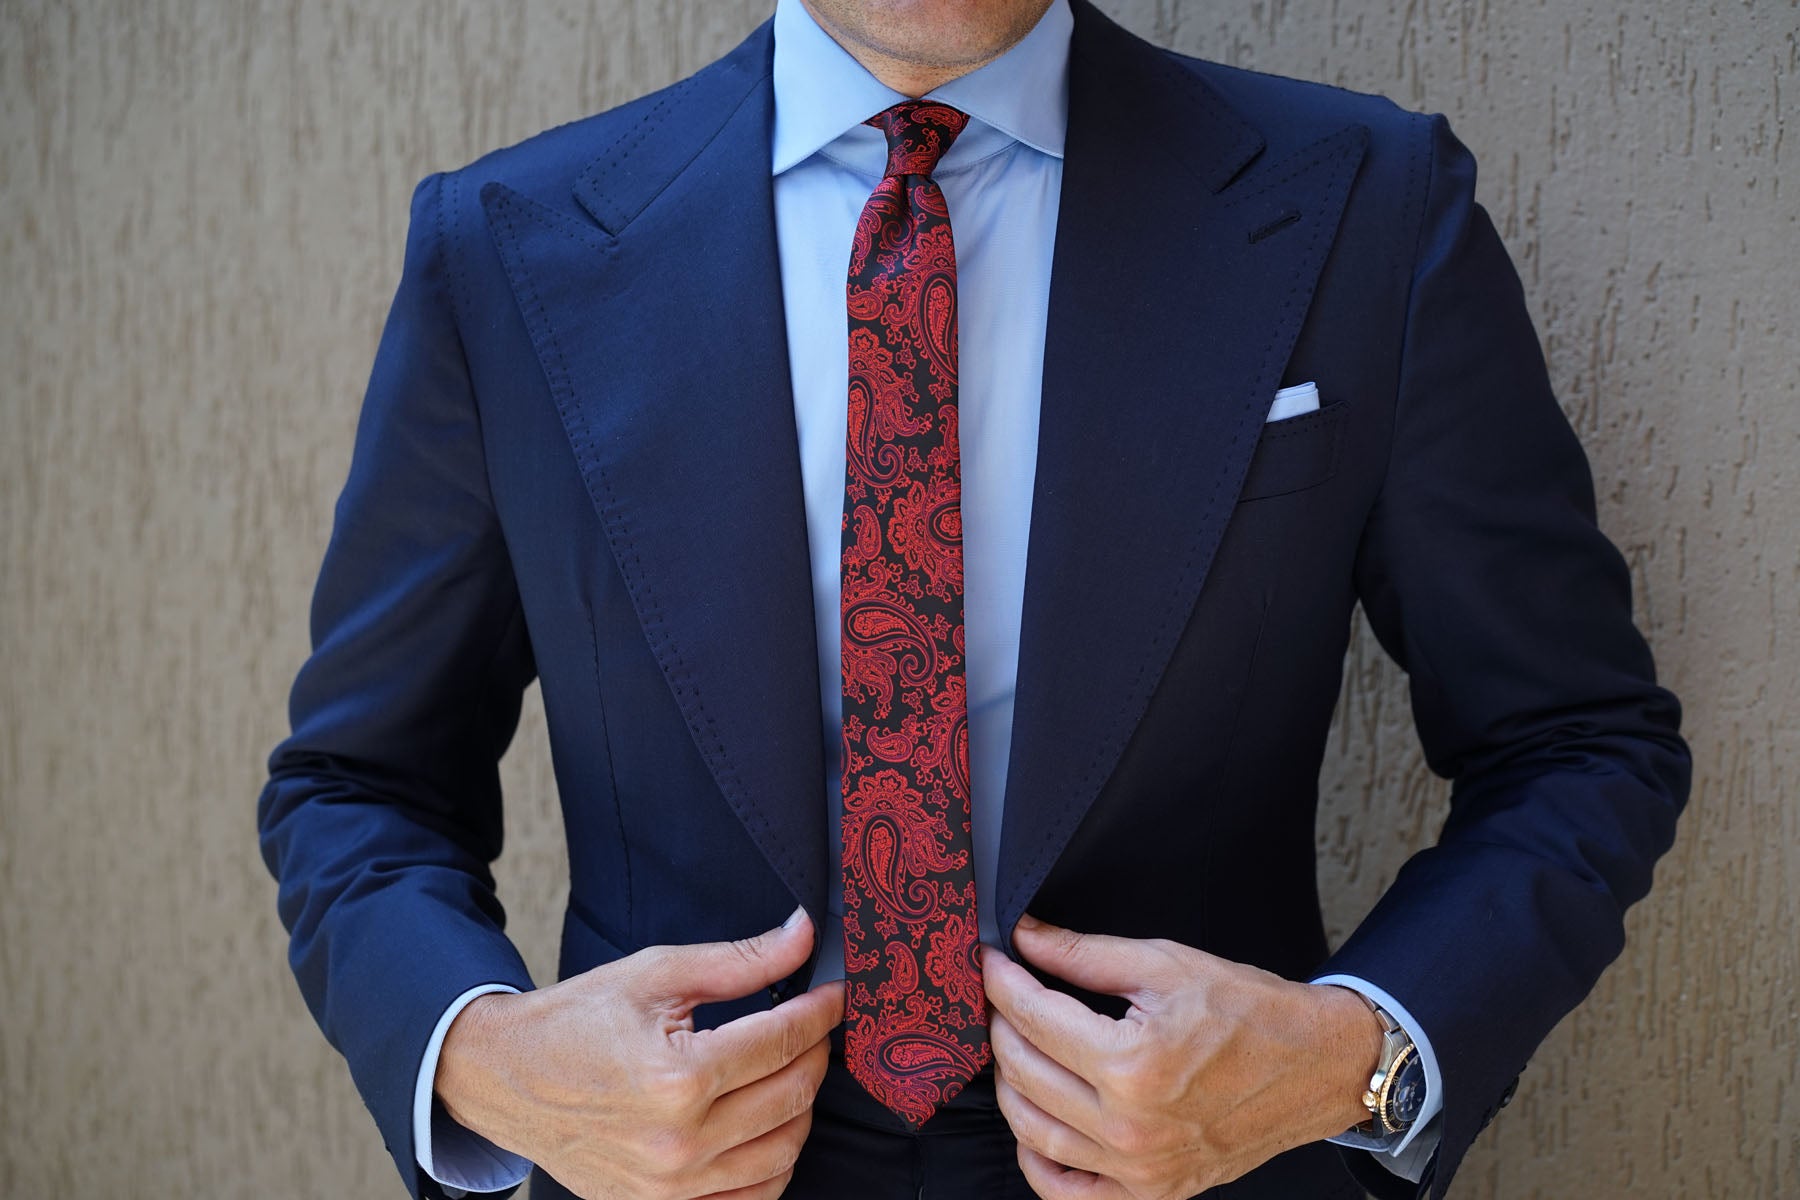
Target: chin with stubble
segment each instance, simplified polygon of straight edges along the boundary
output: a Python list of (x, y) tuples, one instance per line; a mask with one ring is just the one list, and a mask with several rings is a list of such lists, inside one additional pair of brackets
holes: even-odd
[(1024, 37), (1048, 9), (1051, 0), (802, 0), (818, 24), (885, 84), (915, 96), (994, 60)]

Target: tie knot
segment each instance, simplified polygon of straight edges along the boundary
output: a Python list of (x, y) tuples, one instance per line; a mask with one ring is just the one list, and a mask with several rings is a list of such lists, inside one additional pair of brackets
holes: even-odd
[(883, 131), (887, 139), (888, 157), (885, 176), (919, 175), (929, 176), (969, 121), (968, 115), (945, 104), (923, 101), (908, 101), (894, 105), (864, 122)]

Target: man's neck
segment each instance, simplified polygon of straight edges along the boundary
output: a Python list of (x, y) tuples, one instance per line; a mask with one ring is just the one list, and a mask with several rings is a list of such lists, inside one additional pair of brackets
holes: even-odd
[[(800, 1), (818, 25), (881, 83), (909, 97), (917, 99), (953, 80), (977, 70), (1005, 54), (1015, 42), (1000, 46), (994, 53), (974, 61), (951, 63), (935, 63), (897, 57), (857, 37), (809, 0)], [(1032, 26), (1027, 25), (1020, 32), (1021, 38)]]

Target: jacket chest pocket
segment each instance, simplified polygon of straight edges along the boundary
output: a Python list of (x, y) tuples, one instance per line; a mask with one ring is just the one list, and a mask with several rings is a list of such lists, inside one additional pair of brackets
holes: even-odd
[(1306, 414), (1266, 423), (1239, 495), (1239, 503), (1279, 496), (1312, 488), (1329, 480), (1336, 473), (1344, 414), (1349, 401), (1339, 401)]

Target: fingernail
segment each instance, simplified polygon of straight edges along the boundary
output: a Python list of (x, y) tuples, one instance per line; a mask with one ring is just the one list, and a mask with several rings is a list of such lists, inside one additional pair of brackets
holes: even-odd
[(806, 918), (806, 913), (803, 905), (797, 907), (782, 923), (781, 928), (785, 930), (797, 927), (801, 921)]
[(1042, 927), (1044, 923), (1028, 913), (1021, 915), (1017, 923), (1017, 927), (1029, 930), (1036, 930)]

